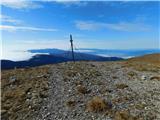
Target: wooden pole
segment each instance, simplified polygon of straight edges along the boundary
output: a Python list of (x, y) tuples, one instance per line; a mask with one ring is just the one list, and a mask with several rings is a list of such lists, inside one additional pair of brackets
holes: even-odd
[(72, 59), (75, 63), (74, 51), (73, 48), (73, 44), (72, 35), (70, 35), (70, 39), (72, 52)]

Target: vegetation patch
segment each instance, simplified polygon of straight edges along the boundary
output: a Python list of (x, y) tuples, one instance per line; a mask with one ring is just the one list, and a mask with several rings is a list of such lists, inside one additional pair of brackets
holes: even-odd
[(138, 75), (134, 72), (132, 71), (131, 71), (127, 73), (129, 75), (127, 76), (133, 77)]
[(86, 108), (87, 106), (87, 111), (94, 112), (102, 112), (106, 110), (111, 108), (111, 104), (110, 106), (105, 100), (101, 98), (96, 96), (97, 97), (93, 97), (90, 101), (88, 101)]
[(156, 80), (160, 81), (160, 76), (153, 76), (149, 79), (152, 80)]
[(115, 118), (113, 119), (118, 120), (141, 120), (131, 115), (127, 110), (122, 110), (124, 111), (117, 111), (115, 114)]
[(129, 88), (127, 87), (129, 86), (123, 83), (119, 84), (116, 84), (116, 88), (121, 89)]
[(78, 85), (77, 88), (78, 93), (84, 94), (88, 93), (88, 91), (86, 87), (82, 85)]
[(77, 103), (73, 100), (69, 100), (66, 102), (66, 106), (70, 108), (74, 107), (76, 104)]
[(137, 103), (135, 106), (135, 108), (139, 110), (143, 110), (147, 105), (143, 103)]
[(116, 76), (112, 76), (113, 79), (117, 79), (119, 77)]
[(2, 99), (1, 97), (2, 105), (1, 107), (2, 111), (1, 110), (2, 115), (1, 118), (7, 120), (25, 119), (29, 119), (30, 118), (25, 118), (23, 117), (27, 117), (28, 113), (31, 116), (30, 112), (38, 110), (41, 106), (40, 103), (42, 102), (43, 98), (47, 97), (48, 93), (48, 66), (42, 66), (44, 67), (39, 67), (24, 69), (8, 70), (2, 71), (1, 88), (1, 93)]

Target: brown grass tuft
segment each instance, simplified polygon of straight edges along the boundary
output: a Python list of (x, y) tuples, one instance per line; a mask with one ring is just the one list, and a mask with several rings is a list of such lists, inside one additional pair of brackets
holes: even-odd
[(123, 83), (120, 84), (116, 84), (116, 87), (119, 89), (123, 89), (128, 87), (129, 86)]
[(87, 90), (85, 86), (79, 85), (78, 84), (77, 89), (78, 93), (86, 94), (87, 92)]
[(76, 104), (76, 102), (74, 100), (70, 100), (66, 102), (66, 106), (72, 108), (70, 107), (74, 107)]
[(132, 116), (133, 115), (129, 115), (131, 114), (127, 111), (125, 110), (123, 111), (117, 111), (115, 115), (115, 120), (137, 120), (137, 118)]
[(88, 102), (86, 108), (87, 106), (87, 110), (91, 112), (101, 112), (105, 110), (110, 108), (110, 106), (105, 102), (106, 101), (99, 97), (93, 97), (93, 99)]
[(117, 79), (119, 77), (116, 76), (112, 76), (113, 79)]
[(160, 81), (160, 76), (153, 76), (149, 79), (152, 80), (156, 80)]
[(131, 71), (127, 73), (130, 77), (137, 76), (137, 74), (135, 72)]

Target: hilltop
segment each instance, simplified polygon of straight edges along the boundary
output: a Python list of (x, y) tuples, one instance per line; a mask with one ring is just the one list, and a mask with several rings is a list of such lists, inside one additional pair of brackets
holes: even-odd
[(160, 76), (159, 77), (160, 69), (160, 54), (151, 54), (140, 57), (129, 59), (124, 61), (108, 62), (88, 62), (80, 61), (75, 63), (71, 62), (60, 63), (52, 65), (47, 65), (38, 67), (28, 68), (24, 68), (12, 70), (8, 70), (2, 71), (2, 79), (1, 83), (2, 89), (2, 120), (22, 120), (20, 119), (30, 120), (91, 120), (156, 120), (160, 119)]

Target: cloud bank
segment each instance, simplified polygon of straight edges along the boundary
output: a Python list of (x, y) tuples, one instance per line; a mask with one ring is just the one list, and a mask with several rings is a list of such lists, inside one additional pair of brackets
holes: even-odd
[(39, 2), (35, 2), (28, 0), (1, 0), (0, 5), (7, 7), (9, 7), (15, 9), (26, 9), (27, 8), (32, 9), (44, 7), (41, 5), (37, 3)]
[(75, 24), (76, 28), (78, 28), (80, 30), (96, 30), (107, 29), (121, 31), (126, 31), (130, 32), (134, 31), (132, 32), (141, 31), (148, 31), (150, 28), (150, 26), (140, 23), (132, 22), (127, 22), (111, 23), (96, 22), (94, 21), (76, 21)]
[(0, 29), (2, 30), (11, 31), (9, 32), (16, 31), (49, 31), (47, 32), (59, 31), (56, 29), (42, 28), (38, 27), (34, 27), (22, 26), (16, 26), (4, 25), (0, 25)]

